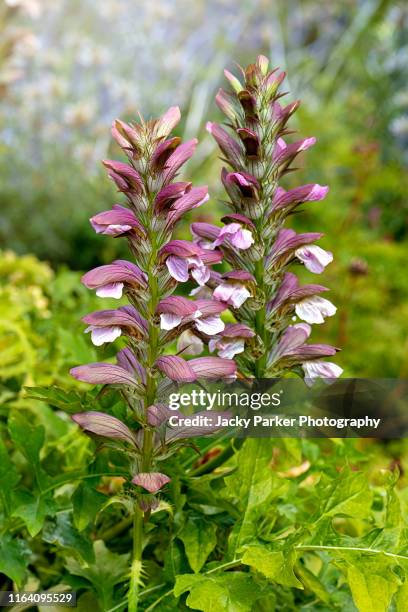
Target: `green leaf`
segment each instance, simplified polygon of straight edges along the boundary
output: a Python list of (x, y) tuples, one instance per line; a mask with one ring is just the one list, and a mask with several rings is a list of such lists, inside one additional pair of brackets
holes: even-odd
[(66, 567), (70, 573), (84, 578), (91, 583), (101, 605), (103, 610), (108, 610), (114, 603), (113, 591), (115, 586), (123, 582), (128, 578), (130, 554), (117, 554), (112, 552), (107, 548), (102, 540), (98, 540), (94, 542), (94, 562), (85, 567), (81, 566), (76, 559), (72, 558), (67, 559)]
[(242, 563), (250, 566), (254, 569), (260, 572), (267, 578), (284, 586), (293, 587), (303, 589), (303, 585), (296, 577), (293, 570), (294, 565), (296, 561), (296, 552), (292, 550), (278, 551), (272, 551), (264, 546), (250, 546), (246, 549), (242, 559)]
[(89, 524), (93, 522), (101, 507), (107, 500), (106, 496), (96, 490), (86, 482), (82, 482), (76, 489), (72, 497), (74, 525), (81, 531), (86, 528)]
[(396, 612), (406, 612), (406, 608), (408, 599), (408, 578), (407, 576), (402, 586), (398, 590), (396, 594), (395, 599)]
[(85, 363), (94, 361), (96, 358), (96, 351), (90, 342), (82, 336), (79, 335), (71, 330), (60, 328), (59, 331), (59, 337), (63, 349), (67, 357), (75, 363)]
[(186, 601), (187, 605), (191, 608), (205, 612), (250, 612), (256, 600), (265, 594), (262, 588), (260, 588), (250, 575), (246, 573), (234, 571), (218, 575), (212, 575), (208, 576), (193, 574), (185, 574), (177, 577), (174, 589), (174, 594), (177, 598), (186, 591), (191, 591)]
[(244, 545), (254, 540), (257, 534), (257, 521), (267, 510), (272, 500), (283, 494), (289, 487), (287, 482), (274, 476), (270, 468), (270, 463), (273, 450), (272, 441), (268, 439), (247, 439), (237, 455), (237, 471), (225, 478), (226, 490), (226, 495), (236, 506), (242, 518), (236, 522), (230, 536), (228, 552), (228, 556), (233, 559)]
[(387, 612), (394, 594), (397, 590), (401, 582), (398, 576), (393, 570), (396, 564), (382, 555), (378, 555), (374, 558), (367, 555), (355, 559), (359, 563), (347, 561), (343, 562), (336, 562), (336, 565), (341, 568), (345, 575), (353, 597), (354, 603), (360, 612)]
[(2, 499), (6, 515), (10, 512), (11, 498), (11, 491), (17, 484), (20, 478), (16, 468), (9, 458), (6, 446), (1, 436), (0, 437), (0, 498)]
[(184, 553), (182, 544), (177, 539), (171, 541), (170, 545), (167, 548), (164, 557), (163, 577), (164, 581), (171, 583), (173, 582), (177, 574), (190, 571), (189, 569), (185, 553)]
[(325, 500), (322, 505), (322, 509), (319, 520), (340, 515), (344, 515), (352, 517), (365, 518), (369, 513), (372, 505), (373, 493), (369, 486), (369, 481), (366, 474), (361, 472), (352, 472), (345, 470), (338, 479), (326, 482), (318, 492), (322, 500)]
[(215, 524), (202, 519), (201, 517), (189, 515), (186, 522), (178, 535), (184, 545), (186, 554), (190, 565), (194, 572), (199, 572), (206, 561), (209, 555), (215, 547), (217, 542), (216, 534), (217, 528)]
[(47, 522), (43, 530), (43, 540), (51, 544), (55, 544), (78, 556), (88, 563), (94, 563), (94, 551), (90, 539), (78, 531), (73, 524), (72, 519), (72, 515), (69, 511), (58, 513), (56, 518)]
[(323, 583), (318, 579), (316, 575), (301, 563), (296, 563), (295, 570), (297, 575), (301, 581), (305, 588), (314, 594), (322, 601), (327, 604), (331, 603), (330, 602), (330, 593), (326, 589)]
[(10, 535), (6, 534), (1, 537), (0, 542), (0, 573), (3, 573), (16, 583), (19, 587), (21, 586), (25, 577), (26, 568), (28, 564), (30, 552), (26, 545), (23, 541), (16, 538), (12, 539)]
[(25, 523), (29, 532), (31, 537), (37, 535), (42, 528), (46, 517), (55, 515), (55, 504), (51, 495), (44, 496), (39, 492), (32, 493), (24, 489), (20, 489), (14, 492), (13, 501), (15, 505), (12, 516), (21, 518)]
[(51, 387), (39, 387), (26, 387), (27, 398), (38, 400), (65, 411), (69, 413), (79, 412), (83, 410), (85, 399), (87, 394), (72, 390), (68, 391), (55, 386)]
[(40, 451), (43, 445), (45, 436), (45, 429), (41, 426), (32, 426), (30, 423), (30, 418), (22, 412), (17, 410), (13, 411), (8, 421), (8, 426), (11, 438), (18, 449), (25, 457), (30, 464), (34, 467), (38, 466), (40, 461), (39, 457)]

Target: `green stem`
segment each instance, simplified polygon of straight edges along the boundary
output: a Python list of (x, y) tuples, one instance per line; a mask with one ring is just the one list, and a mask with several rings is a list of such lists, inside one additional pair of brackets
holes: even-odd
[(139, 596), (139, 588), (141, 584), (142, 566), (143, 538), (143, 514), (136, 502), (135, 506), (133, 522), (133, 555), (130, 576), (130, 582), (128, 594), (128, 612), (137, 612)]
[[(257, 334), (261, 339), (264, 347), (266, 350), (266, 337), (267, 331), (265, 327), (266, 311), (266, 305), (264, 304), (261, 308), (256, 311), (255, 326), (255, 330)], [(255, 267), (254, 274), (258, 288), (263, 292), (264, 290), (264, 258), (262, 258), (256, 262)], [(255, 361), (255, 375), (258, 379), (264, 377), (266, 366), (266, 360), (267, 356), (266, 351)]]
[[(147, 425), (147, 417), (148, 409), (155, 401), (157, 389), (156, 379), (152, 371), (158, 356), (160, 331), (154, 321), (157, 306), (160, 299), (160, 294), (155, 267), (158, 255), (158, 250), (156, 242), (156, 235), (154, 230), (149, 230), (149, 236), (151, 251), (147, 273), (150, 292), (150, 299), (148, 305), (148, 333), (149, 341), (145, 365), (146, 375), (146, 393), (144, 399), (145, 422)], [(134, 510), (133, 531), (133, 550), (128, 597), (128, 612), (137, 612), (142, 573), (143, 536), (144, 532), (144, 518), (143, 513), (136, 501)], [(141, 472), (150, 472), (153, 455), (153, 431), (146, 425), (143, 432), (143, 444), (140, 466)]]

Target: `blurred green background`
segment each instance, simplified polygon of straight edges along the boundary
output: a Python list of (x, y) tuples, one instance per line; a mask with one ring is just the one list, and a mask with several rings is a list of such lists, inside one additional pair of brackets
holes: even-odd
[[(295, 229), (326, 232), (321, 245), (335, 253), (335, 260), (320, 279), (301, 272), (305, 279), (331, 287), (331, 299), (338, 307), (338, 315), (313, 331), (315, 340), (322, 339), (343, 348), (337, 361), (349, 376), (408, 377), (408, 225), (407, 179), (408, 148), (408, 3), (383, 0), (250, 0), (156, 0), (152, 2), (72, 0), (0, 0), (0, 22), (3, 34), (0, 49), (0, 211), (0, 378), (8, 383), (2, 389), (2, 399), (18, 403), (20, 384), (68, 384), (67, 367), (95, 358), (94, 350), (84, 336), (80, 316), (101, 305), (79, 283), (79, 272), (124, 253), (125, 242), (97, 236), (91, 231), (87, 218), (121, 200), (101, 170), (100, 159), (120, 154), (111, 144), (109, 128), (113, 118), (133, 119), (137, 109), (147, 116), (159, 115), (170, 105), (179, 104), (183, 112), (180, 136), (200, 138), (199, 150), (185, 172), (197, 184), (209, 184), (212, 201), (194, 213), (194, 219), (215, 221), (222, 211), (218, 153), (204, 128), (206, 120), (220, 119), (213, 97), (223, 80), (222, 68), (234, 69), (234, 61), (247, 64), (262, 52), (287, 73), (288, 100), (302, 98), (302, 105), (292, 123), (302, 136), (316, 135), (318, 143), (300, 162), (300, 171), (290, 176), (288, 185), (316, 182), (331, 185), (326, 201), (308, 204), (294, 222)], [(187, 222), (179, 230), (181, 236), (188, 237)], [(97, 352), (101, 358), (111, 355), (110, 348)]]

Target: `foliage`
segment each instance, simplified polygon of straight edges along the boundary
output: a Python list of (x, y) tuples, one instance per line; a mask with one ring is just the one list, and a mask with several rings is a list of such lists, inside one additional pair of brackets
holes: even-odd
[[(408, 499), (399, 485), (398, 472), (386, 468), (372, 446), (361, 452), (352, 441), (247, 440), (224, 467), (195, 477), (196, 454), (187, 448), (165, 466), (173, 481), (160, 506), (153, 512), (144, 543), (143, 587), (140, 593), (141, 610), (224, 610), (228, 611), (299, 610), (352, 610), (384, 612), (393, 604), (396, 610), (403, 610), (408, 558), (406, 519)], [(124, 609), (125, 584), (131, 536), (126, 497), (119, 471), (113, 472), (109, 465), (118, 461), (114, 450), (101, 446), (94, 460), (86, 448), (91, 444), (59, 413), (54, 417), (66, 431), (61, 443), (54, 445), (54, 422), (41, 425), (41, 416), (27, 418), (26, 411), (12, 409), (6, 429), (3, 425), (1, 451), (2, 530), (7, 530), (1, 541), (0, 570), (20, 588), (28, 584), (45, 590), (64, 584), (78, 591), (81, 601), (91, 601), (95, 610)], [(83, 399), (106, 410), (113, 400), (91, 398), (87, 400)], [(74, 443), (77, 449), (76, 462), (70, 448)], [(27, 437), (28, 421), (32, 430)]]

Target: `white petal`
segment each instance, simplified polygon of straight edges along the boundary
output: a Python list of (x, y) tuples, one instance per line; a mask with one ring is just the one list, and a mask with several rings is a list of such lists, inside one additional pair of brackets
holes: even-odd
[(96, 296), (101, 297), (106, 298), (104, 297), (119, 299), (122, 297), (124, 284), (125, 283), (120, 282), (114, 283), (109, 284), (99, 287), (96, 291)]
[(303, 262), (306, 268), (313, 273), (320, 274), (324, 269), (333, 259), (333, 254), (316, 245), (309, 245), (295, 250), (295, 254), (298, 259)]
[(343, 369), (335, 363), (322, 361), (309, 361), (303, 363), (302, 367), (305, 373), (305, 382), (307, 386), (311, 387), (314, 383), (316, 379), (321, 378), (328, 384), (332, 379), (339, 377), (342, 373)]
[(218, 300), (227, 302), (231, 296), (234, 291), (234, 287), (232, 284), (222, 283), (221, 284), (217, 286), (213, 293), (213, 297)]
[(182, 317), (178, 315), (168, 313), (164, 313), (160, 315), (161, 324), (160, 322), (160, 325), (161, 329), (167, 331), (173, 329), (178, 326), (181, 322), (182, 321)]
[(228, 359), (232, 359), (237, 354), (242, 353), (245, 349), (245, 342), (242, 338), (231, 342), (226, 342), (223, 348), (218, 351), (218, 356), (224, 358)]
[(127, 225), (117, 225), (111, 224), (106, 227), (105, 234), (114, 236), (118, 236), (122, 234), (131, 230), (133, 226)]
[(218, 341), (219, 341), (220, 337), (218, 336), (213, 336), (209, 342), (208, 341), (208, 346), (209, 352), (213, 352), (216, 350)]
[(249, 248), (254, 243), (254, 239), (250, 230), (244, 229), (240, 229), (235, 235), (231, 236), (230, 240), (233, 245), (238, 249), (245, 250)]
[(190, 330), (185, 330), (180, 336), (177, 343), (177, 350), (182, 352), (187, 355), (200, 355), (204, 349), (204, 345), (203, 341)]
[(188, 264), (186, 260), (182, 258), (172, 255), (167, 258), (166, 263), (169, 273), (173, 278), (180, 282), (186, 282), (189, 277), (188, 268)]
[(230, 303), (236, 308), (241, 307), (244, 302), (252, 295), (245, 286), (241, 285), (235, 287), (233, 292), (229, 300), (229, 304)]
[(207, 283), (210, 277), (210, 269), (203, 265), (200, 266), (192, 267), (191, 274), (194, 279), (198, 284), (198, 285), (203, 286)]
[(223, 331), (225, 327), (224, 323), (219, 316), (214, 315), (201, 319), (197, 319), (195, 323), (196, 328), (200, 331), (208, 335), (214, 335), (219, 333)]
[(91, 337), (92, 343), (96, 346), (100, 346), (105, 343), (112, 342), (121, 335), (122, 332), (120, 327), (115, 326), (107, 327), (99, 327), (90, 325), (85, 331), (86, 332), (91, 331)]
[(305, 299), (296, 304), (295, 311), (299, 318), (311, 324), (319, 324), (324, 323), (324, 317), (333, 316), (336, 312), (337, 308), (328, 300), (319, 296), (313, 296)]

